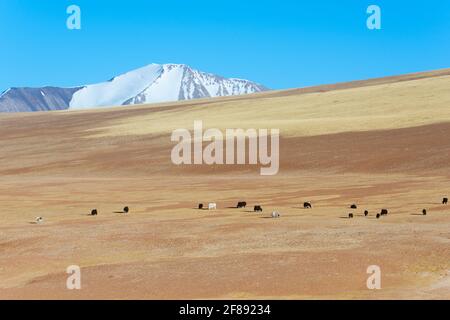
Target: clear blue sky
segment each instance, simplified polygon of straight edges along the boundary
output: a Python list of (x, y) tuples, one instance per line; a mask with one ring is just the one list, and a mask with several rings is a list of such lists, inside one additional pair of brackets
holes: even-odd
[[(197, 69), (229, 77), (247, 78), (273, 88), (290, 88), (450, 67), (450, 0), (307, 0), (260, 0), (256, 1), (236, 0), (133, 0), (121, 1), (91, 0), (8, 0), (0, 2), (0, 92), (11, 86), (73, 86), (104, 81), (124, 72), (152, 63), (186, 63)], [(382, 30), (369, 31), (366, 26), (366, 10), (369, 4), (378, 4), (382, 10)], [(66, 8), (72, 4), (80, 5), (82, 12), (82, 30), (74, 31), (66, 29)]]

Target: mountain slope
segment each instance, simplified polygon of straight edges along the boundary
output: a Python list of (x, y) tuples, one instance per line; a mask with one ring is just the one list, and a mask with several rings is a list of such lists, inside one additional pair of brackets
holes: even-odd
[(0, 112), (30, 112), (56, 110), (63, 110), (68, 108), (72, 95), (82, 88), (66, 88), (45, 87), (41, 88), (11, 88), (4, 92), (0, 97)]
[(225, 78), (193, 69), (186, 65), (176, 64), (152, 64), (142, 68), (120, 75), (106, 82), (74, 88), (59, 88), (55, 87), (37, 88), (13, 88), (6, 91), (0, 96), (0, 112), (23, 112), (71, 109), (72, 110), (89, 109), (103, 107), (177, 101), (204, 98), (240, 95), (254, 93), (269, 90), (265, 87), (247, 80)]

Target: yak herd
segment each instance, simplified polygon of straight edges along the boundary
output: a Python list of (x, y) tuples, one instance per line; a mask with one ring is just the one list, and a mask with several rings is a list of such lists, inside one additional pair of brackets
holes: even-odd
[[(203, 210), (207, 208), (207, 210), (217, 210), (217, 203), (209, 203), (207, 207), (200, 203), (198, 206), (198, 210)], [(388, 209), (381, 209), (380, 212), (375, 215), (376, 218), (379, 219), (383, 216), (388, 216)], [(236, 208), (241, 209), (247, 207), (247, 202), (241, 201), (237, 204)], [(263, 209), (261, 205), (254, 205), (253, 210), (255, 212), (262, 213)], [(303, 202), (303, 209), (312, 209), (312, 202)], [(273, 211), (271, 215), (272, 218), (278, 218), (282, 215), (277, 211)], [(130, 208), (126, 205), (120, 213), (128, 214), (130, 212)], [(44, 222), (44, 217), (37, 217), (34, 223), (39, 224)], [(92, 216), (98, 216), (98, 209), (93, 209), (90, 214)], [(442, 201), (443, 206), (448, 204), (448, 198), (444, 197)], [(350, 209), (356, 209), (359, 207), (355, 204), (350, 205)], [(364, 216), (366, 217), (370, 216), (368, 210), (364, 210)], [(354, 214), (349, 212), (348, 217), (350, 219), (354, 218)], [(427, 209), (422, 209), (422, 215), (427, 215)]]
[[(386, 209), (381, 209), (380, 212), (375, 215), (376, 218), (379, 219), (383, 216), (387, 216), (389, 211)], [(242, 208), (246, 208), (248, 202), (242, 201), (237, 204), (236, 208), (238, 209)], [(303, 202), (303, 209), (312, 209), (312, 205), (311, 202)], [(263, 212), (262, 205), (255, 205), (253, 211), (256, 212)], [(278, 211), (273, 211), (271, 217), (276, 218), (282, 217)], [(209, 203), (208, 210), (217, 209), (216, 203)], [(441, 201), (444, 205), (448, 204), (448, 198), (446, 197)], [(356, 209), (359, 207), (355, 204), (350, 205), (350, 209)], [(364, 216), (367, 217), (369, 216), (369, 211), (364, 209)], [(200, 210), (204, 209), (204, 205), (202, 203), (197, 206)], [(348, 217), (350, 219), (354, 218), (354, 214), (349, 212)], [(422, 213), (423, 215), (427, 215), (427, 210), (423, 208)]]

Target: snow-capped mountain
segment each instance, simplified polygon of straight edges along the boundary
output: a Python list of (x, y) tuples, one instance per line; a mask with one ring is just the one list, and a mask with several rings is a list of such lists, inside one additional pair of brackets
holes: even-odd
[(230, 96), (254, 93), (269, 90), (265, 87), (250, 81), (232, 78), (228, 79), (216, 75), (195, 70), (186, 65), (176, 64), (152, 64), (142, 68), (120, 75), (106, 82), (73, 88), (58, 88), (54, 87), (34, 88), (11, 88), (0, 95), (0, 112), (24, 112), (68, 109), (73, 110), (140, 104), (177, 101), (211, 97)]

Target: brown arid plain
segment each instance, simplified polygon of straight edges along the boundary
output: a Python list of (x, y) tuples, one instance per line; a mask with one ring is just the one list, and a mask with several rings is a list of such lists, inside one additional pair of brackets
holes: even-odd
[[(441, 205), (443, 197), (450, 195), (450, 69), (395, 77), (284, 91), (274, 91), (246, 96), (75, 112), (59, 112), (0, 115), (0, 299), (450, 299), (450, 206)], [(175, 144), (170, 138), (172, 131), (179, 128), (192, 129), (194, 120), (202, 120), (205, 128), (280, 128), (280, 172), (274, 176), (260, 176), (258, 165), (173, 166), (170, 155)], [(66, 268), (71, 265), (81, 266), (82, 290), (68, 290)], [(381, 290), (369, 290), (366, 285), (370, 264), (381, 267)], [(261, 204), (264, 214), (253, 213), (252, 208), (235, 209), (237, 201), (247, 201), (249, 205)], [(198, 203), (217, 202), (216, 211), (196, 210)], [(383, 208), (389, 209), (389, 215), (380, 219), (374, 216)], [(272, 210), (279, 210), (281, 219), (269, 219)], [(302, 209), (303, 201), (312, 201), (313, 210)], [(125, 205), (131, 207), (129, 215), (120, 212)], [(95, 217), (88, 215), (95, 207), (100, 214)], [(33, 223), (40, 215), (46, 220), (41, 224)], [(348, 209), (355, 202), (359, 209)], [(356, 216), (352, 219), (347, 218), (351, 211)], [(367, 208), (369, 217), (362, 215)]]

